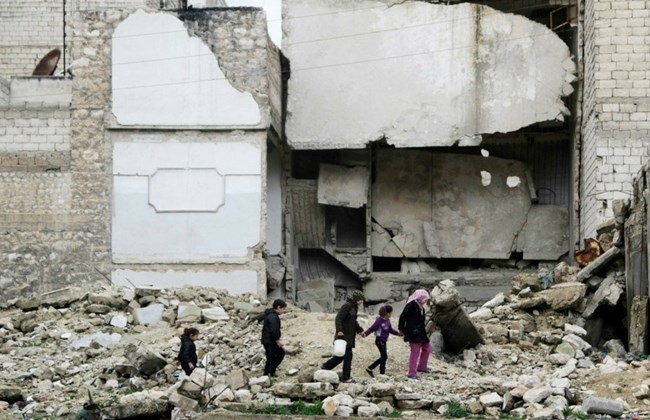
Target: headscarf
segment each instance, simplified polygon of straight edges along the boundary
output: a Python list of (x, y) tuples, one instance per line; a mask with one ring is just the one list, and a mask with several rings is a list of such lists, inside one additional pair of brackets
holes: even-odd
[(416, 289), (411, 295), (408, 299), (407, 304), (415, 300), (422, 306), (422, 302), (430, 299), (430, 296), (427, 290), (423, 289)]
[(347, 301), (354, 302), (356, 302), (360, 300), (365, 300), (365, 297), (362, 291), (358, 290), (353, 290), (347, 297)]

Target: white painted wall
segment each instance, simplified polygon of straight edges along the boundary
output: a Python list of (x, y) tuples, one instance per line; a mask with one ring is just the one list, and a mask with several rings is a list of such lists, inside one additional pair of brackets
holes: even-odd
[(246, 270), (239, 270), (224, 272), (190, 271), (185, 270), (181, 271), (173, 271), (169, 270), (164, 272), (125, 270), (121, 269), (113, 271), (111, 280), (114, 284), (131, 287), (179, 288), (187, 285), (209, 287), (228, 290), (231, 294), (254, 293), (258, 293), (258, 275), (256, 271)]
[(249, 249), (261, 242), (262, 163), (260, 147), (245, 143), (154, 143), (118, 142), (114, 144), (113, 159), (113, 212), (112, 239), (113, 261), (119, 263), (151, 263), (155, 262), (184, 263), (233, 261), (245, 262), (250, 258)]
[(291, 76), (288, 82), (288, 106), (286, 132), (290, 145), (300, 149), (341, 148), (362, 148), (369, 142), (386, 136), (388, 143), (401, 147), (445, 146), (478, 134), (513, 131), (536, 122), (562, 118), (567, 111), (560, 98), (571, 93), (574, 68), (568, 47), (550, 30), (521, 16), (503, 13), (484, 6), (466, 3), (455, 5), (433, 4), (417, 1), (388, 5), (392, 1), (366, 0), (333, 1), (311, 0), (285, 0), (283, 12), (283, 50), (291, 62)]
[(258, 125), (261, 119), (259, 107), (249, 92), (241, 92), (233, 88), (222, 72), (212, 51), (198, 38), (189, 36), (182, 22), (174, 16), (163, 13), (147, 13), (140, 10), (126, 18), (116, 29), (112, 39), (112, 82), (113, 112), (119, 124), (129, 125), (188, 126), (221, 126)]

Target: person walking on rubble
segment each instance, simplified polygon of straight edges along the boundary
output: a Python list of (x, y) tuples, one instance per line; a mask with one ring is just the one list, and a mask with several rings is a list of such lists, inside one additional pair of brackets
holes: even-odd
[(403, 335), (405, 341), (409, 343), (410, 347), (410, 354), (407, 378), (414, 380), (419, 380), (417, 372), (430, 372), (427, 366), (429, 356), (431, 352), (431, 345), (428, 337), (426, 333), (425, 324), (424, 305), (430, 298), (429, 293), (424, 289), (418, 289), (408, 298), (407, 303), (399, 317), (398, 329)]
[(181, 345), (178, 356), (178, 360), (185, 374), (189, 376), (196, 367), (198, 361), (195, 343), (199, 336), (199, 330), (192, 327), (184, 329), (183, 335), (181, 335)]
[(286, 312), (287, 303), (280, 299), (276, 299), (270, 308), (265, 311), (262, 331), (261, 340), (265, 350), (266, 360), (264, 371), (264, 375), (271, 377), (276, 376), (276, 370), (283, 360), (285, 356), (285, 352), (283, 348), (283, 344), (281, 340), (281, 321), (279, 316)]
[(339, 310), (336, 316), (335, 321), (336, 334), (335, 339), (342, 339), (346, 341), (346, 347), (344, 356), (334, 356), (325, 362), (322, 366), (323, 369), (331, 370), (343, 361), (343, 370), (341, 378), (341, 382), (355, 382), (351, 377), (351, 368), (353, 356), (352, 350), (355, 346), (355, 337), (358, 332), (360, 334), (364, 331), (357, 321), (357, 314), (358, 306), (362, 304), (364, 300), (364, 296), (361, 291), (355, 290), (349, 294), (345, 302)]
[(373, 369), (379, 365), (380, 374), (385, 374), (386, 366), (386, 362), (388, 358), (387, 349), (387, 341), (390, 334), (401, 335), (397, 330), (393, 329), (390, 320), (393, 310), (392, 306), (388, 305), (382, 305), (379, 310), (379, 316), (376, 317), (375, 322), (361, 335), (367, 336), (375, 332), (376, 335), (375, 342), (380, 354), (379, 358), (366, 368), (366, 372), (372, 377), (374, 377)]

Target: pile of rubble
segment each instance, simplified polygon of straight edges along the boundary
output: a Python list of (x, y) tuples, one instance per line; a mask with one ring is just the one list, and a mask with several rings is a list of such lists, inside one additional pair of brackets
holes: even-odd
[[(467, 315), (452, 281), (442, 281), (432, 291), (430, 328), (436, 356), (430, 362), (431, 373), (423, 374), (419, 382), (410, 381), (395, 368), (373, 378), (363, 376), (363, 368), (377, 356), (370, 340), (357, 343), (353, 373), (357, 383), (340, 383), (338, 373), (322, 370), (317, 355), (329, 356), (334, 316), (308, 313), (296, 307), (283, 317), (283, 337), (288, 355), (278, 379), (260, 376), (265, 358), (259, 341), (261, 326), (254, 320), (266, 305), (252, 296), (231, 296), (219, 290), (190, 288), (159, 290), (106, 287), (96, 294), (69, 288), (32, 298), (19, 298), (6, 303), (0, 313), (0, 415), (28, 418), (48, 416), (60, 418), (97, 410), (106, 418), (208, 418), (221, 410), (263, 412), (295, 405), (297, 401), (317, 402), (325, 414), (340, 416), (381, 416), (399, 410), (402, 416), (433, 417), (459, 406), (469, 414), (497, 417), (506, 413), (514, 418), (561, 419), (578, 412), (617, 417), (647, 416), (643, 409), (650, 404), (649, 363), (626, 352), (622, 337), (611, 337), (603, 319), (623, 300), (624, 289), (617, 250), (613, 247), (580, 271), (564, 264), (534, 274), (521, 274), (514, 279), (511, 294), (499, 294), (480, 308)], [(174, 366), (182, 327), (196, 325), (201, 330), (200, 366), (188, 378)], [(398, 350), (402, 340), (389, 339), (389, 365), (406, 366), (407, 352)], [(319, 331), (320, 345), (308, 341), (304, 328)], [(609, 379), (622, 374), (620, 385)], [(362, 324), (371, 322), (370, 317), (361, 315)]]

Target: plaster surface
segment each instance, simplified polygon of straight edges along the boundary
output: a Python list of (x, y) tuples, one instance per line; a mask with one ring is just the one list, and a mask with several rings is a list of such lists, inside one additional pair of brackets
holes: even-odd
[(211, 126), (228, 125), (257, 125), (261, 120), (260, 108), (249, 92), (240, 92), (232, 86), (218, 65), (216, 56), (203, 41), (196, 37), (190, 37), (182, 22), (174, 16), (163, 13), (148, 13), (138, 10), (127, 18), (115, 29), (112, 39), (112, 80), (113, 112), (119, 124), (128, 125), (190, 126), (201, 125)]
[(58, 77), (12, 77), (10, 83), (10, 95), (9, 104), (12, 106), (24, 105), (39, 106), (69, 106), (72, 99), (72, 80)]
[(122, 269), (113, 271), (111, 278), (113, 284), (131, 287), (150, 287), (154, 286), (157, 288), (180, 288), (187, 285), (208, 287), (227, 290), (233, 294), (254, 293), (256, 294), (260, 292), (258, 285), (258, 272), (249, 270), (222, 271), (218, 272), (210, 271), (190, 271), (186, 270), (182, 271), (141, 271)]
[(190, 262), (215, 262), (247, 259), (250, 248), (261, 242), (261, 185), (261, 150), (249, 143), (116, 143), (114, 147), (113, 188), (113, 233), (112, 238), (113, 260), (118, 263), (157, 262), (177, 263)]
[(447, 146), (455, 143), (476, 145), (480, 134), (513, 131), (537, 122), (563, 118), (568, 112), (561, 99), (572, 92), (575, 67), (568, 48), (558, 36), (544, 26), (517, 15), (503, 13), (485, 6), (467, 3), (454, 5), (431, 4), (417, 1), (389, 5), (389, 1), (361, 0), (347, 1), (285, 0), (283, 12), (283, 51), (291, 61), (291, 76), (288, 82), (288, 96), (286, 133), (291, 146), (298, 149), (361, 148), (369, 142), (386, 137), (387, 142), (398, 147)]

